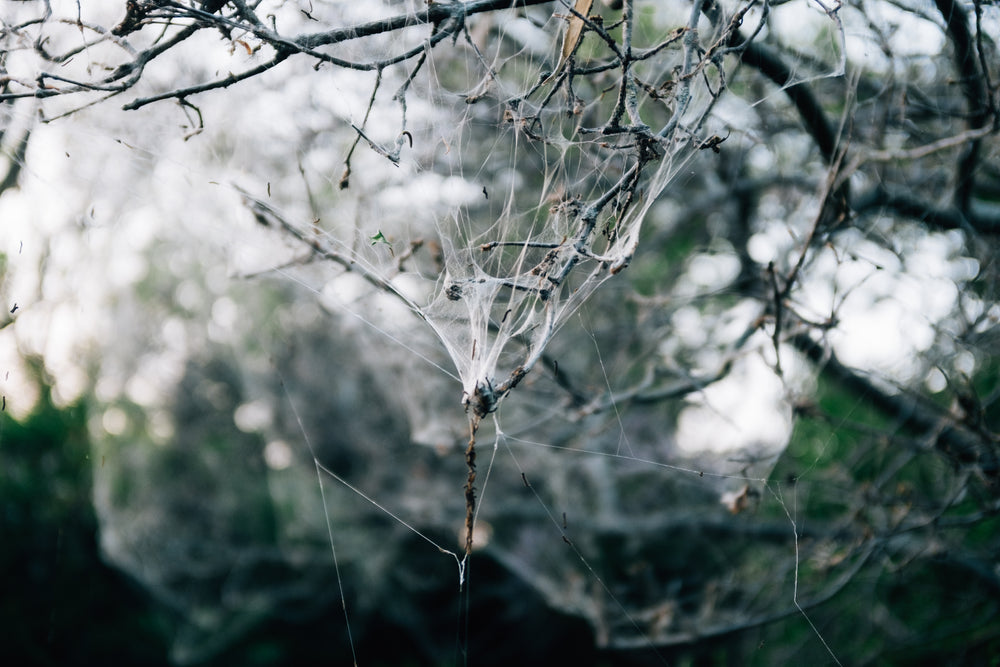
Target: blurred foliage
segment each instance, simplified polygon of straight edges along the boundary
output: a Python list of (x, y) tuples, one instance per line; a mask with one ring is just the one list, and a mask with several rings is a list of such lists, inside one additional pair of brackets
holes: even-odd
[[(1000, 514), (990, 496), (989, 481), (967, 477), (968, 471), (910, 433), (858, 395), (821, 376), (814, 403), (801, 406), (793, 437), (771, 476), (771, 489), (780, 493), (786, 504), (763, 503), (761, 516), (778, 516), (791, 507), (800, 535), (799, 586), (808, 589), (825, 579), (827, 568), (841, 558), (858, 557), (852, 545), (868, 541), (875, 546), (851, 581), (828, 602), (807, 610), (809, 620), (843, 664), (915, 665), (996, 665), (1000, 649), (1000, 588), (995, 566), (1000, 549)], [(761, 639), (752, 664), (775, 664), (811, 655), (816, 663), (828, 660), (804, 616), (796, 613), (753, 634)], [(826, 554), (825, 535), (839, 535), (837, 551)], [(972, 382), (981, 387), (994, 370), (988, 364)]]
[[(815, 639), (819, 632), (844, 664), (995, 664), (1000, 646), (1000, 591), (979, 584), (974, 571), (987, 561), (930, 554), (905, 559), (888, 544), (830, 602), (808, 609), (809, 620), (792, 609), (781, 619), (701, 643), (651, 651), (598, 652), (591, 644), (586, 624), (546, 611), (545, 604), (503, 568), (485, 558), (476, 561), (477, 594), (474, 602), (471, 649), (484, 656), (481, 646), (503, 641), (529, 617), (547, 630), (534, 640), (531, 655), (567, 659), (582, 665), (649, 664), (729, 664), (737, 656), (759, 666), (809, 659), (820, 665), (831, 658)], [(5, 572), (19, 574), (5, 578), (0, 626), (8, 640), (6, 654), (18, 664), (56, 665), (115, 664), (167, 665), (168, 639), (173, 629), (172, 616), (99, 558), (91, 490), (91, 461), (86, 426), (86, 402), (57, 408), (43, 383), (39, 402), (32, 413), (20, 423), (3, 414), (0, 449), (3, 514), (0, 558)], [(826, 569), (810, 536), (814, 526), (841, 515), (865, 477), (877, 477), (886, 467), (885, 451), (872, 447), (861, 457), (867, 464), (848, 466), (843, 461), (858, 461), (857, 449), (874, 443), (861, 428), (843, 428), (845, 421), (884, 428), (883, 418), (832, 385), (819, 391), (819, 403), (825, 415), (800, 418), (791, 446), (775, 470), (771, 483), (790, 507), (794, 494), (803, 553), (814, 555), (800, 564), (799, 578), (822, 580)], [(270, 619), (203, 665), (310, 665), (318, 656), (347, 655), (350, 649), (340, 631), (341, 619), (335, 605), (316, 617), (297, 620)], [(424, 664), (420, 638), (379, 616), (358, 630), (357, 651), (384, 661), (371, 664)], [(957, 551), (986, 554), (995, 549), (1000, 520), (994, 516), (949, 533)], [(940, 457), (930, 452), (925, 460), (900, 468), (897, 490), (914, 498), (937, 480)], [(430, 587), (416, 604), (445, 610), (457, 604), (451, 593)], [(756, 518), (779, 517), (785, 509), (766, 497)], [(968, 501), (954, 505), (946, 516), (962, 518), (977, 510), (977, 503)], [(508, 657), (525, 654), (522, 641)], [(438, 619), (458, 617), (456, 608)]]
[(0, 422), (0, 501), (4, 507), (0, 519), (0, 569), (5, 574), (0, 594), (0, 635), (4, 636), (4, 657), (19, 665), (165, 664), (168, 618), (149, 601), (142, 589), (102, 562), (98, 552), (97, 525), (91, 497), (91, 459), (86, 427), (86, 406), (83, 402), (62, 409), (54, 405), (48, 387), (40, 382), (41, 396), (30, 416), (17, 423), (5, 411)]

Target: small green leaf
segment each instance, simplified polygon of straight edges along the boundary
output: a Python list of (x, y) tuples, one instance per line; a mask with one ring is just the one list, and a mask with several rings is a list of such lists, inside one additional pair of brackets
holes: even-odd
[(394, 252), (391, 244), (381, 231), (380, 229), (374, 236), (369, 237), (371, 240), (371, 245), (374, 246), (377, 244), (383, 244), (387, 246), (389, 251), (390, 255), (394, 257)]

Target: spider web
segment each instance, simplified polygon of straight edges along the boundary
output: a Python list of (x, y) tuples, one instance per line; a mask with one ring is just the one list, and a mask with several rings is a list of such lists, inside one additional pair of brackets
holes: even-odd
[[(375, 80), (348, 73), (333, 80), (338, 91), (366, 85), (373, 89), (367, 108), (355, 95), (351, 110), (324, 92), (311, 93), (355, 130), (361, 146), (336, 181), (332, 165), (319, 166), (331, 122), (307, 118), (300, 128), (299, 174), (285, 168), (282, 180), (258, 178), (253, 172), (279, 173), (273, 165), (227, 176), (264, 236), (233, 249), (245, 256), (229, 258), (236, 275), (271, 275), (290, 279), (335, 313), (345, 314), (344, 334), (388, 339), (392, 345), (363, 342), (356, 347), (369, 362), (399, 372), (370, 380), (409, 388), (384, 390), (409, 418), (409, 431), (425, 442), (446, 446), (456, 438), (455, 417), (426, 417), (429, 388), (443, 387), (434, 414), (489, 416), (545, 355), (555, 335), (602, 284), (629, 266), (643, 227), (664, 190), (694, 155), (712, 145), (705, 125), (735, 63), (726, 52), (739, 15), (752, 5), (737, 5), (709, 20), (696, 13), (658, 16), (637, 31), (632, 47), (638, 53), (627, 84), (614, 91), (614, 76), (578, 76), (571, 68), (588, 66), (579, 54), (546, 73), (560, 59), (560, 25), (583, 17), (553, 18), (548, 10), (496, 18), (492, 46), (468, 40), (464, 61), (430, 55), (419, 71), (379, 72)], [(651, 586), (637, 598), (612, 565), (660, 548), (641, 528), (613, 530), (615, 546), (598, 547), (605, 522), (663, 501), (662, 491), (619, 500), (619, 488), (664, 469), (682, 474), (680, 486), (715, 507), (720, 489), (705, 482), (706, 470), (692, 462), (664, 463), (663, 433), (640, 445), (619, 440), (648, 418), (634, 412), (609, 430), (598, 405), (576, 405), (580, 415), (592, 414), (587, 449), (575, 445), (578, 417), (558, 410), (558, 389), (542, 379), (524, 393), (549, 397), (537, 405), (523, 400), (502, 415), (516, 430), (492, 421), (493, 454), (476, 487), (475, 532), (496, 558), (533, 585), (551, 606), (589, 619), (602, 645), (623, 647), (661, 641), (665, 626), (662, 591)], [(168, 547), (159, 537), (183, 508), (172, 487), (160, 481), (146, 500), (168, 508), (160, 516), (135, 512), (138, 490), (122, 491), (132, 502), (116, 501), (110, 484), (130, 467), (143, 466), (141, 450), (119, 450), (97, 474), (105, 552), (194, 620), (176, 639), (175, 659), (187, 663), (212, 652), (253, 623), (259, 610), (291, 612), (282, 599), (301, 604), (304, 588), (282, 580), (270, 588), (249, 584), (262, 568), (317, 562), (317, 553), (299, 542), (317, 513), (278, 480), (272, 493), (298, 506), (283, 526), (284, 544), (246, 560), (222, 579), (223, 606), (171, 582), (213, 577), (233, 564), (228, 548), (206, 553), (192, 547), (208, 526), (191, 525), (189, 538), (170, 537), (186, 551), (156, 565), (136, 541)], [(450, 554), (446, 540), (427, 537), (463, 513), (462, 496), (429, 491), (410, 477), (408, 497), (439, 506), (420, 528), (366, 490), (386, 485), (371, 478), (356, 486), (329, 464), (331, 442), (309, 447), (320, 476), (322, 511), (338, 567), (351, 579), (379, 578), (375, 564), (363, 565), (357, 554), (372, 550), (391, 562), (391, 551), (344, 527), (387, 518)], [(271, 445), (326, 431), (321, 416), (309, 413), (311, 383), (321, 396), (338, 391), (278, 355), (264, 375), (293, 378), (273, 406)], [(258, 372), (242, 370), (243, 380), (212, 364), (197, 372), (189, 364), (182, 376), (160, 378), (200, 397), (205, 379), (252, 394), (264, 392)], [(139, 155), (138, 166), (171, 155), (150, 142), (166, 131), (140, 120), (124, 145)], [(209, 345), (241, 331), (225, 311), (238, 301), (222, 295), (213, 304)], [(210, 439), (218, 425), (205, 418), (183, 428), (193, 442)], [(591, 357), (588, 351), (559, 350), (563, 377)], [(748, 478), (739, 463), (731, 472), (708, 471), (708, 479), (761, 482), (765, 469)], [(202, 472), (233, 477), (238, 472), (229, 453)], [(123, 377), (149, 371), (147, 355), (134, 354)], [(442, 344), (462, 386), (455, 392), (435, 341)], [(592, 68), (610, 58), (589, 34)], [(277, 99), (266, 95), (254, 105), (262, 122)], [(685, 521), (671, 508), (670, 517), (649, 516), (650, 525)], [(549, 524), (506, 518), (542, 511)], [(233, 213), (207, 201), (204, 219)], [(226, 236), (227, 227), (200, 229), (202, 239)], [(329, 191), (349, 182), (350, 200), (340, 201)], [(189, 186), (161, 182), (161, 199)], [(413, 356), (428, 361), (438, 377), (426, 379), (427, 365), (412, 368)], [(132, 320), (130, 304), (120, 304), (116, 319)], [(375, 41), (362, 47), (372, 55), (388, 47)], [(220, 411), (243, 407), (214, 397)], [(634, 475), (614, 472), (616, 462), (635, 468)], [(360, 497), (370, 509), (346, 512)], [(322, 213), (331, 198), (338, 220)], [(513, 503), (518, 485), (532, 493)], [(499, 453), (507, 474), (492, 469)], [(454, 554), (465, 584), (465, 559)], [(330, 593), (314, 597), (310, 606), (321, 605)], [(375, 421), (389, 422), (384, 406)], [(285, 160), (281, 153), (256, 160)], [(188, 112), (188, 130), (199, 130)]]
[[(130, 207), (109, 197), (90, 208), (87, 236), (113, 247), (116, 234), (175, 206), (179, 191), (199, 210), (187, 227), (158, 232), (162, 247), (182, 248), (194, 229), (222, 270), (200, 270), (204, 256), (178, 251), (167, 273), (188, 278), (155, 312), (127, 298), (117, 302), (110, 319), (155, 345), (105, 350), (107, 381), (99, 393), (109, 404), (98, 430), (106, 433), (96, 474), (104, 552), (190, 619), (174, 643), (177, 662), (198, 662), (268, 614), (306, 615), (331, 602), (343, 605), (349, 629), (380, 612), (407, 622), (421, 615), (416, 600), (390, 608), (413, 568), (458, 565), (458, 616), (475, 622), (476, 580), (468, 568), (470, 546), (514, 573), (553, 608), (588, 620), (599, 646), (625, 649), (685, 642), (799, 609), (800, 555), (795, 498), (767, 479), (789, 436), (795, 384), (810, 382), (793, 358), (780, 359), (774, 436), (746, 438), (715, 451), (686, 449), (677, 432), (696, 409), (739, 431), (747, 429), (709, 386), (732, 376), (756, 381), (779, 364), (778, 349), (752, 323), (763, 314), (748, 303), (724, 304), (682, 327), (698, 299), (727, 292), (733, 248), (715, 244), (697, 255), (711, 269), (707, 278), (693, 259), (672, 272), (641, 257), (677, 226), (685, 184), (701, 185), (695, 172), (723, 146), (759, 140), (741, 116), (790, 86), (844, 73), (847, 52), (837, 10), (816, 3), (811, 12), (824, 47), (799, 60), (777, 88), (732, 90), (748, 34), (793, 40), (780, 14), (806, 4), (717, 3), (705, 11), (638, 3), (628, 24), (608, 10), (601, 22), (566, 7), (514, 10), (473, 18), (447, 55), (437, 47), (402, 65), (373, 72), (319, 70), (318, 84), (307, 83), (309, 66), (196, 107), (179, 108), (171, 117), (132, 119), (114, 153), (137, 172), (171, 161), (189, 166), (194, 144), (205, 161), (197, 170), (168, 171), (149, 189), (135, 173), (125, 197), (153, 201), (105, 224), (101, 212)], [(763, 498), (777, 500), (780, 520), (762, 528), (782, 535), (750, 556), (732, 539), (728, 512), (741, 515)], [(128, 448), (114, 410), (147, 425), (168, 471), (197, 461), (196, 473), (181, 481), (148, 472), (149, 451)], [(255, 43), (248, 37), (229, 52), (206, 38), (210, 63), (182, 60), (174, 73), (196, 79), (214, 67), (253, 66)], [(427, 43), (427, 27), (414, 25), (397, 38), (353, 43), (337, 55), (359, 61)], [(191, 506), (182, 499), (224, 477), (244, 493), (211, 497), (212, 515), (176, 531)], [(232, 528), (269, 505), (276, 536), (264, 545)], [(867, 556), (854, 554), (811, 592), (819, 600), (838, 592)], [(626, 298), (635, 272), (676, 280), (647, 301)], [(316, 4), (305, 16), (347, 24), (358, 9)], [(175, 393), (169, 410), (144, 393), (139, 378)], [(235, 108), (254, 120), (251, 128), (211, 126)], [(476, 476), (460, 455), (471, 430), (480, 452)], [(274, 3), (279, 20), (307, 22), (296, 3)], [(848, 258), (842, 247), (832, 271), (885, 260)], [(219, 444), (231, 414), (243, 435), (232, 444)], [(146, 489), (121, 480), (143, 470), (156, 476)], [(620, 57), (627, 30), (634, 60), (623, 77)], [(860, 238), (847, 238), (847, 252), (876, 253)], [(163, 321), (187, 343), (176, 346), (159, 332)], [(576, 24), (584, 38), (567, 49), (567, 27)], [(637, 311), (655, 320), (623, 332)], [(128, 414), (123, 395), (152, 415)], [(692, 397), (682, 408), (656, 396)], [(150, 239), (137, 238), (138, 254), (152, 253)], [(147, 288), (169, 283), (147, 271)], [(807, 202), (794, 218), (814, 219)], [(393, 16), (401, 5), (388, 3), (378, 10)], [(475, 502), (457, 488), (468, 479)], [(457, 642), (475, 660), (475, 643)], [(112, 143), (106, 126), (96, 140)]]

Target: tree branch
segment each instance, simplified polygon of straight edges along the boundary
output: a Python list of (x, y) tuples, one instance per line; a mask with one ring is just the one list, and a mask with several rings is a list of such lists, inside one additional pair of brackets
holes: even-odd
[(883, 185), (878, 185), (852, 200), (852, 207), (856, 214), (864, 214), (873, 210), (888, 209), (900, 216), (921, 222), (933, 228), (972, 230), (985, 235), (993, 235), (1000, 234), (1000, 216), (995, 215), (991, 216), (970, 212), (966, 215), (955, 205), (940, 207), (921, 199), (910, 191), (896, 188), (891, 189)]
[(326, 31), (294, 38), (294, 42), (304, 49), (313, 49), (317, 47), (399, 30), (410, 26), (441, 23), (449, 19), (456, 19), (475, 14), (550, 3), (554, 0), (477, 0), (469, 3), (451, 3), (435, 2), (425, 9), (409, 14), (404, 14), (360, 25)]
[[(969, 31), (969, 18), (964, 9), (952, 0), (935, 0), (935, 3), (946, 22), (947, 33), (953, 45), (955, 54), (955, 64), (960, 76), (961, 86), (971, 113), (968, 123), (970, 128), (980, 128), (987, 124), (990, 114), (990, 106), (983, 74), (979, 70), (972, 37)], [(970, 206), (975, 171), (979, 162), (981, 142), (978, 138), (970, 141), (967, 149), (959, 159), (956, 185), (955, 202), (960, 211), (967, 214)], [(994, 118), (992, 122), (997, 123), (998, 118)]]
[(855, 395), (863, 398), (872, 406), (887, 416), (900, 422), (901, 427), (923, 435), (933, 437), (935, 447), (956, 464), (975, 466), (987, 477), (992, 493), (1000, 494), (1000, 471), (998, 467), (997, 446), (995, 442), (989, 442), (961, 426), (949, 416), (940, 414), (939, 410), (919, 400), (888, 393), (854, 370), (842, 364), (835, 355), (805, 333), (790, 337), (788, 342), (814, 364), (820, 367), (823, 373)]

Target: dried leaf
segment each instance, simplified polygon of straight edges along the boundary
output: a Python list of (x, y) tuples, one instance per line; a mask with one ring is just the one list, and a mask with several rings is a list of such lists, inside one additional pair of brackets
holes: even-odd
[[(553, 72), (548, 78), (550, 80), (556, 76), (562, 69), (569, 58), (575, 50), (582, 36), (583, 30), (586, 22), (579, 16), (572, 14), (568, 18), (568, 26), (564, 35), (560, 58), (559, 62)], [(576, 0), (574, 7), (575, 12), (582, 16), (588, 16), (594, 0)]]

